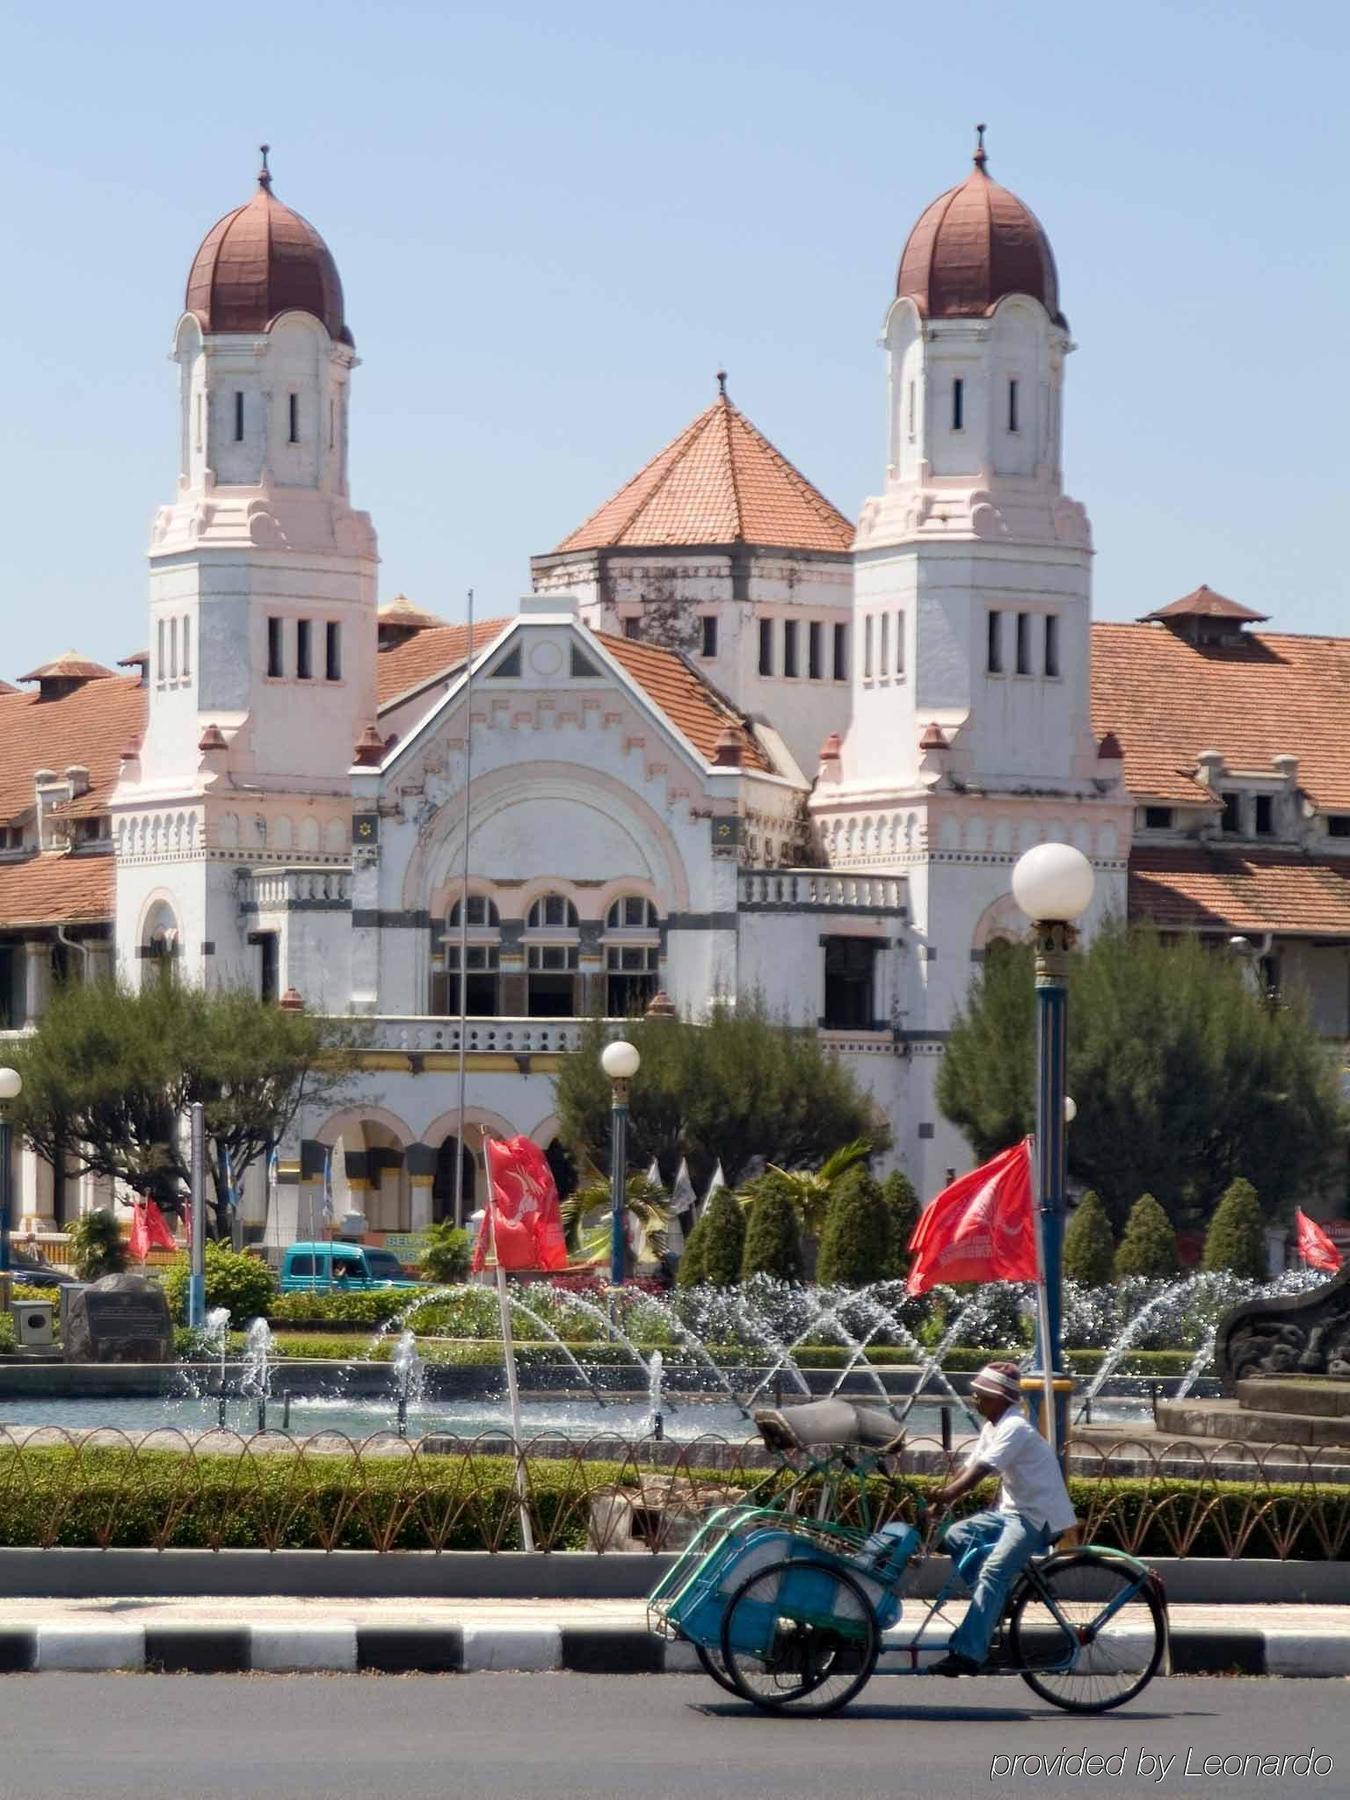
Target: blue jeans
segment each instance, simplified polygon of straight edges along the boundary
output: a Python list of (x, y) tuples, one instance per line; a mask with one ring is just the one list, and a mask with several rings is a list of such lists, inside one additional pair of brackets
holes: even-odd
[(955, 1523), (945, 1534), (944, 1547), (953, 1558), (953, 1568), (973, 1591), (966, 1616), (951, 1638), (951, 1650), (981, 1664), (986, 1660), (994, 1632), (1015, 1579), (1033, 1556), (1048, 1548), (1053, 1538), (1048, 1529), (1019, 1514), (986, 1510)]

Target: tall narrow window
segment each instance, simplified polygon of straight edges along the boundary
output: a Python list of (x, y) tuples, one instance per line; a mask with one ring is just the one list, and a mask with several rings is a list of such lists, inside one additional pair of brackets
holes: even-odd
[(1003, 674), (1002, 615), (999, 610), (991, 608), (987, 615), (987, 644), (986, 671), (991, 674)]
[(903, 676), (905, 669), (905, 654), (904, 631), (905, 617), (903, 612), (896, 614), (895, 625), (895, 656), (894, 671), (897, 676)]
[(700, 653), (704, 658), (715, 658), (717, 654), (718, 640), (718, 621), (716, 615), (702, 615), (700, 621), (701, 642)]
[(169, 680), (176, 680), (178, 676), (178, 622), (176, 618), (169, 620)]
[(1056, 678), (1060, 675), (1059, 634), (1059, 620), (1056, 614), (1046, 614), (1044, 621), (1044, 672), (1047, 677)]
[(203, 393), (199, 390), (195, 397), (195, 447), (199, 452), (202, 448), (203, 406)]
[(783, 673), (785, 677), (796, 677), (798, 673), (798, 625), (796, 621), (788, 620), (783, 624)]
[(1224, 833), (1238, 834), (1242, 831), (1241, 797), (1237, 792), (1230, 791), (1222, 795), (1222, 811), (1221, 827)]
[(1254, 827), (1256, 835), (1274, 835), (1274, 825), (1273, 796), (1266, 794), (1260, 794), (1255, 797), (1254, 808)]
[(244, 392), (236, 390), (234, 394), (234, 440), (241, 443), (244, 438)]
[(267, 619), (267, 673), (269, 677), (281, 677), (284, 673), (284, 655), (283, 620), (274, 616)]
[(186, 680), (190, 677), (191, 670), (190, 653), (190, 641), (191, 621), (189, 616), (184, 616), (181, 621), (181, 643), (180, 664), (182, 677)]
[(890, 619), (888, 614), (883, 613), (880, 617), (879, 624), (879, 667), (878, 671), (882, 679), (886, 679), (890, 673), (889, 638)]
[(822, 659), (822, 625), (817, 621), (811, 621), (808, 625), (808, 677), (813, 680), (820, 680), (823, 674)]
[(166, 678), (166, 621), (161, 617), (157, 623), (156, 681), (162, 686)]
[(848, 679), (847, 638), (847, 624), (837, 623), (833, 629), (833, 679), (842, 681)]
[(629, 615), (623, 618), (623, 635), (630, 640), (636, 640), (640, 638), (641, 632), (641, 621), (638, 615)]
[(329, 417), (328, 450), (334, 450), (336, 441), (336, 401), (330, 398)]
[(311, 622), (307, 619), (301, 619), (296, 621), (296, 674), (299, 679), (306, 680), (312, 677), (312, 631)]
[(770, 676), (774, 673), (773, 660), (773, 620), (762, 618), (759, 622), (759, 640), (758, 671), (761, 676)]
[(294, 444), (299, 442), (299, 395), (293, 392), (288, 395), (288, 432), (289, 442)]
[(325, 628), (325, 670), (327, 681), (339, 681), (342, 675), (341, 656), (341, 627), (338, 622), (328, 621)]
[(1031, 615), (1019, 612), (1016, 616), (1016, 674), (1021, 675), (1028, 675), (1032, 673), (1031, 653)]
[(873, 675), (873, 617), (869, 614), (864, 621), (864, 679), (871, 679)]
[(958, 431), (964, 429), (964, 384), (963, 379), (958, 377), (953, 379), (952, 392), (952, 429)]
[(912, 380), (908, 382), (907, 393), (907, 434), (910, 439), (914, 439), (916, 428), (916, 383)]
[(1017, 433), (1019, 429), (1019, 382), (1015, 377), (1008, 380), (1008, 397), (1007, 428), (1010, 433)]

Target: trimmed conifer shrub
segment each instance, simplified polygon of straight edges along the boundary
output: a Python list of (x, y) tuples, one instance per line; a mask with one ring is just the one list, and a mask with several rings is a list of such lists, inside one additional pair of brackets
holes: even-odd
[(1226, 1190), (1213, 1215), (1205, 1236), (1202, 1265), (1206, 1271), (1226, 1271), (1254, 1280), (1265, 1280), (1269, 1273), (1263, 1217), (1255, 1187), (1245, 1179), (1237, 1178)]
[(1115, 1254), (1114, 1271), (1116, 1277), (1135, 1275), (1156, 1278), (1176, 1277), (1180, 1267), (1173, 1227), (1160, 1203), (1150, 1194), (1144, 1194), (1137, 1200), (1128, 1217), (1123, 1236)]
[(676, 1270), (676, 1284), (680, 1287), (698, 1287), (706, 1282), (706, 1250), (707, 1236), (704, 1224), (704, 1217), (699, 1217), (687, 1234)]
[(1110, 1284), (1115, 1270), (1115, 1246), (1110, 1224), (1104, 1205), (1095, 1191), (1089, 1190), (1082, 1198), (1071, 1217), (1065, 1233), (1063, 1247), (1064, 1274), (1084, 1286), (1098, 1287)]
[(864, 1286), (894, 1274), (895, 1240), (893, 1217), (880, 1185), (861, 1164), (841, 1178), (825, 1219), (816, 1276), (822, 1285)]
[(679, 1283), (684, 1286), (707, 1285), (727, 1287), (739, 1284), (745, 1245), (746, 1223), (743, 1209), (736, 1195), (727, 1188), (719, 1188), (707, 1203), (688, 1240), (678, 1273)]
[(756, 1197), (749, 1208), (741, 1270), (743, 1280), (761, 1273), (781, 1281), (800, 1282), (803, 1278), (803, 1255), (797, 1211), (787, 1184), (767, 1177), (762, 1180)]
[(921, 1208), (914, 1186), (903, 1170), (896, 1169), (886, 1176), (881, 1185), (882, 1195), (890, 1211), (893, 1236), (892, 1264), (887, 1273), (893, 1277), (902, 1277), (908, 1272), (909, 1260), (908, 1244), (919, 1219)]

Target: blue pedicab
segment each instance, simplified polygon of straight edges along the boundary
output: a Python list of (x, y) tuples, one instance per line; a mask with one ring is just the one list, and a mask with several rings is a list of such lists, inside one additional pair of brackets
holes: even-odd
[[(876, 1529), (867, 1476), (884, 1473), (894, 1482), (903, 1436), (894, 1418), (878, 1409), (832, 1398), (755, 1415), (756, 1425), (790, 1478), (767, 1504), (734, 1504), (716, 1509), (649, 1597), (648, 1622), (661, 1635), (691, 1643), (704, 1669), (720, 1686), (768, 1712), (820, 1717), (848, 1705), (875, 1673), (922, 1674), (945, 1651), (955, 1622), (945, 1611), (959, 1581), (975, 1569), (968, 1551), (911, 1632), (901, 1628), (902, 1591), (908, 1570), (928, 1553), (942, 1524), (915, 1500), (920, 1527), (897, 1519)], [(1120, 1706), (1140, 1693), (1168, 1657), (1168, 1618), (1157, 1572), (1117, 1549), (1088, 1545), (1033, 1559), (1012, 1589), (984, 1674), (1019, 1675), (1042, 1699), (1071, 1712), (1100, 1713)], [(843, 1522), (846, 1480), (856, 1524)]]

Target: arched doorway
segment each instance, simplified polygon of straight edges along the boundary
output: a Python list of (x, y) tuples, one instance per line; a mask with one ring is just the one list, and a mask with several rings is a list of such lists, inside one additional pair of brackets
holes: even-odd
[(467, 1220), (478, 1204), (478, 1167), (475, 1152), (466, 1145), (461, 1151), (458, 1138), (448, 1134), (442, 1141), (437, 1151), (433, 1183), (433, 1221), (438, 1222), (454, 1218), (455, 1192), (455, 1159), (457, 1152), (462, 1158), (462, 1192), (463, 1220)]

